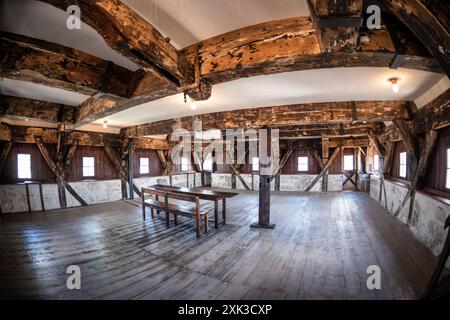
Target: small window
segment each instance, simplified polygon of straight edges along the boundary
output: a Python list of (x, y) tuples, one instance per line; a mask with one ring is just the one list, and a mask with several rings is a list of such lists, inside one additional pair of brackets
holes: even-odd
[(350, 171), (354, 170), (354, 156), (352, 155), (344, 155), (344, 170), (346, 171)]
[(447, 166), (446, 175), (446, 189), (450, 189), (450, 148), (448, 148), (447, 151), (447, 161), (446, 168)]
[(213, 163), (211, 155), (209, 155), (204, 159), (203, 166), (203, 170), (210, 171), (212, 171), (213, 167)]
[(31, 179), (31, 158), (30, 154), (17, 154), (17, 158), (18, 178), (21, 179)]
[(401, 152), (400, 155), (400, 163), (399, 172), (399, 176), (403, 178), (406, 178), (407, 172), (407, 157), (406, 152)]
[(144, 157), (140, 157), (139, 160), (139, 170), (140, 174), (148, 174), (149, 172), (149, 158)]
[(379, 169), (379, 157), (376, 153), (374, 156), (373, 170), (376, 171), (380, 170)]
[(259, 171), (259, 158), (257, 157), (253, 157), (252, 160), (252, 171)]
[(308, 171), (308, 157), (298, 157), (298, 170), (299, 172), (303, 172)]
[(94, 177), (95, 175), (95, 158), (93, 157), (83, 157), (82, 160), (82, 165), (83, 177)]
[(188, 158), (181, 158), (181, 171), (188, 171), (189, 169), (189, 165)]

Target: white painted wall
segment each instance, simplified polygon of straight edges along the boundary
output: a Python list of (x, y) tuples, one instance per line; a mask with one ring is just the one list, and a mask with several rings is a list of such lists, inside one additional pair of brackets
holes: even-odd
[[(450, 206), (425, 193), (418, 191), (415, 196), (412, 218), (408, 227), (418, 239), (432, 251), (436, 256), (441, 252), (447, 233), (444, 229), (444, 224), (446, 219), (450, 214)], [(383, 192), (381, 204), (385, 207), (389, 213), (395, 212), (399, 206), (407, 192), (407, 187), (390, 181), (385, 181), (386, 193), (386, 200)], [(372, 175), (370, 187), (370, 196), (378, 201), (379, 195), (380, 179)], [(407, 223), (408, 212), (409, 208), (409, 200), (397, 218), (404, 223)]]

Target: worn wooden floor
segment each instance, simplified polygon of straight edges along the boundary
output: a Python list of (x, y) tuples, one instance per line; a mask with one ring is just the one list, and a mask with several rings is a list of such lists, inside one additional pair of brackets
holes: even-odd
[[(181, 225), (167, 229), (159, 219), (142, 221), (139, 207), (123, 201), (47, 213), (8, 215), (0, 225), (0, 298), (113, 299), (381, 299), (412, 299), (420, 295), (436, 261), (427, 249), (416, 240), (407, 228), (389, 215), (366, 194), (357, 192), (329, 193), (276, 193), (272, 195), (272, 222), (277, 223), (274, 230), (253, 229), (248, 227), (257, 218), (258, 198), (257, 192), (243, 192), (228, 202), (228, 224), (216, 230), (211, 223), (209, 235), (196, 239), (192, 220), (184, 219)], [(366, 286), (366, 267), (376, 264), (382, 268), (382, 289), (369, 291)], [(81, 290), (66, 290), (66, 267), (73, 264), (81, 267)]]

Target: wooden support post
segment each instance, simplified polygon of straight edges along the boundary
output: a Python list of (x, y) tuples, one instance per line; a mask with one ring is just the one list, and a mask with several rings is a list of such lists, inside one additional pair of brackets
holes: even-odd
[[(273, 229), (276, 225), (270, 223), (270, 188), (272, 177), (272, 175), (268, 175), (266, 171), (272, 166), (272, 161), (268, 164), (262, 164), (260, 161), (260, 172), (263, 172), (264, 174), (259, 176), (259, 214), (257, 223), (253, 223), (250, 227), (255, 228), (264, 228)], [(271, 129), (266, 129), (267, 135), (267, 156), (271, 157), (273, 152), (272, 148), (271, 133)], [(259, 144), (259, 150), (261, 150), (261, 146), (262, 142), (260, 137)]]
[(6, 162), (6, 160), (12, 146), (12, 142), (10, 141), (7, 142), (6, 141), (3, 147), (2, 151), (0, 155), (0, 173), (1, 173)]
[(438, 131), (433, 130), (429, 130), (426, 134), (424, 143), (421, 149), (419, 158), (418, 163), (412, 176), (412, 180), (408, 191), (400, 205), (395, 212), (393, 216), (398, 216), (408, 200), (410, 200), (410, 206), (407, 221), (408, 225), (412, 217), (415, 193), (418, 187), (419, 189), (423, 182), (429, 162), (429, 159), (438, 135)]
[(129, 199), (134, 199), (134, 189), (133, 187), (134, 183), (133, 184), (134, 167), (133, 163), (134, 157), (134, 141), (132, 138), (129, 142), (128, 150), (128, 179), (129, 195)]
[[(322, 138), (322, 161), (321, 170), (323, 167), (327, 162), (329, 158), (329, 138)], [(329, 170), (327, 170), (324, 174), (323, 178), (322, 179), (322, 191), (326, 192), (327, 190), (328, 192), (328, 178)]]
[[(317, 150), (315, 149), (313, 149), (313, 155), (321, 170), (323, 169), (324, 164)], [(327, 190), (327, 182), (328, 178), (327, 176), (327, 172), (325, 172), (323, 177), (322, 180), (322, 192), (328, 191)]]
[[(63, 208), (67, 206), (65, 198), (65, 191), (63, 197), (62, 195), (64, 187), (82, 206), (87, 206), (87, 204), (65, 180), (65, 170), (64, 166), (68, 166), (71, 158), (66, 156), (66, 161), (64, 164), (56, 165), (52, 159), (48, 151), (43, 142), (42, 136), (38, 135), (35, 135), (35, 140), (38, 147), (45, 161), (55, 176), (57, 181), (58, 187), (58, 191), (60, 195), (60, 204)], [(67, 153), (73, 155), (74, 151)]]

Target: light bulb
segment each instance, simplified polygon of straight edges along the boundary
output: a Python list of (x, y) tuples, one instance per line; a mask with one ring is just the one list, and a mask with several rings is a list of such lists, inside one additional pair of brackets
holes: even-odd
[(394, 93), (398, 93), (399, 92), (399, 88), (398, 79), (396, 78), (392, 78), (391, 81), (392, 90)]
[(103, 128), (107, 129), (106, 128), (108, 127), (108, 123), (109, 122), (105, 121), (103, 123)]
[(193, 110), (197, 109), (197, 103), (195, 101), (191, 101), (190, 106), (191, 109)]

